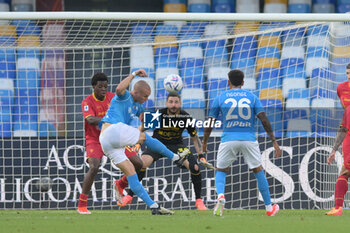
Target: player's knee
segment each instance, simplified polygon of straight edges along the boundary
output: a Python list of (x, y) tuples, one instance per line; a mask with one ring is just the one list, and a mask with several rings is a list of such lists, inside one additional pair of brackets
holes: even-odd
[(141, 159), (136, 159), (138, 160), (133, 161), (133, 164), (137, 173), (139, 171), (142, 169), (143, 165), (143, 163)]
[(89, 171), (92, 173), (97, 174), (99, 169), (100, 163), (100, 161), (99, 160), (90, 158), (88, 162), (89, 164)]
[(252, 169), (253, 172), (256, 173), (261, 172), (259, 171), (263, 170), (263, 168), (260, 164), (260, 166)]
[(200, 171), (199, 167), (197, 163), (191, 160), (189, 160), (189, 169), (192, 174), (196, 174), (200, 172)]
[(144, 132), (141, 132), (139, 138), (139, 139), (137, 143), (138, 144), (143, 144), (146, 139), (146, 136)]

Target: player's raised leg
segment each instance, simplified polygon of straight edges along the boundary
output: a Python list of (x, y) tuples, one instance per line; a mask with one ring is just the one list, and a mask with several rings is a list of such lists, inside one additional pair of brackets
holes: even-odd
[(138, 143), (142, 144), (144, 143), (150, 150), (154, 152), (162, 155), (170, 159), (176, 163), (178, 165), (182, 165), (185, 160), (187, 159), (189, 152), (190, 151), (186, 150), (182, 152), (175, 153), (170, 150), (162, 143), (157, 139), (153, 138), (146, 133), (142, 132), (141, 131)]
[[(151, 208), (152, 214), (173, 214), (173, 212), (162, 207), (152, 200), (142, 185), (139, 181), (134, 167), (132, 163), (128, 159), (125, 154), (125, 147), (119, 147), (120, 145), (125, 146), (126, 143), (132, 144), (136, 144), (135, 141), (138, 140), (139, 130), (135, 128), (122, 124), (114, 124), (116, 125), (111, 125), (103, 130), (100, 135), (100, 141), (102, 148), (105, 153), (111, 160), (116, 166), (120, 168), (126, 177), (131, 190), (138, 196)], [(123, 135), (123, 138), (120, 136)]]

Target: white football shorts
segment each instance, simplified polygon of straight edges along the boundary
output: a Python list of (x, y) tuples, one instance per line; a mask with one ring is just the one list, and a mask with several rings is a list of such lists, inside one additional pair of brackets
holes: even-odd
[(237, 158), (240, 152), (242, 155), (250, 170), (258, 167), (262, 164), (261, 159), (261, 155), (259, 145), (257, 141), (229, 141), (227, 142), (220, 143), (218, 151), (217, 162), (217, 168), (223, 169), (229, 167)]
[(115, 163), (113, 164), (118, 164), (128, 159), (125, 154), (125, 146), (131, 146), (135, 145), (138, 141), (140, 136), (140, 131), (136, 128), (130, 126), (120, 122), (110, 126), (101, 133), (99, 139), (102, 149), (105, 155), (111, 159)]

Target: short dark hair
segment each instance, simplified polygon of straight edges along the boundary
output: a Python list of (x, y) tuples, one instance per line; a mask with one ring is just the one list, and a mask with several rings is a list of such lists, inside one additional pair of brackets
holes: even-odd
[(228, 73), (228, 75), (230, 83), (234, 86), (238, 86), (242, 85), (244, 77), (244, 73), (240, 70), (236, 69), (232, 70)]
[(107, 75), (101, 72), (99, 72), (95, 74), (94, 75), (91, 80), (91, 85), (93, 86), (97, 85), (97, 82), (100, 81), (107, 81), (108, 83), (108, 79)]
[(170, 96), (171, 97), (178, 97), (181, 101), (181, 98), (179, 94), (175, 92), (170, 92), (167, 97), (167, 102)]
[(350, 69), (350, 62), (348, 65), (347, 63), (346, 69)]

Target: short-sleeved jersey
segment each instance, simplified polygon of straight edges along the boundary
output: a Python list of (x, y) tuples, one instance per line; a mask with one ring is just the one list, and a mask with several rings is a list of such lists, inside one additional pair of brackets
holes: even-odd
[(350, 88), (349, 83), (347, 80), (346, 82), (340, 83), (337, 87), (337, 94), (340, 100), (343, 107), (345, 108), (350, 105)]
[(115, 95), (111, 101), (110, 107), (109, 108), (106, 114), (102, 120), (101, 121), (102, 123), (106, 122), (107, 123), (115, 124), (120, 122), (128, 125), (136, 127), (140, 125), (141, 123), (139, 119), (138, 118), (143, 111), (143, 107), (138, 103), (134, 101), (132, 96), (129, 91), (125, 90), (127, 91), (123, 94), (125, 95), (119, 96)]
[(350, 108), (346, 108), (344, 112), (342, 121), (341, 126), (342, 126), (349, 130), (348, 131), (346, 136), (344, 140), (345, 141), (346, 139), (349, 143), (350, 141)]
[(91, 143), (99, 143), (99, 141), (100, 129), (96, 126), (89, 124), (86, 119), (90, 116), (103, 118), (105, 115), (110, 105), (110, 103), (115, 94), (110, 92), (107, 92), (105, 99), (101, 101), (96, 98), (94, 94), (92, 94), (87, 97), (82, 101), (81, 105), (84, 119), (85, 123), (85, 131), (86, 145), (90, 144)]
[(209, 113), (209, 117), (212, 117), (217, 119), (220, 113), (222, 114), (223, 122), (223, 132), (221, 136), (221, 142), (232, 141), (255, 141), (256, 139), (255, 124), (256, 120), (255, 116), (259, 113), (264, 111), (261, 103), (257, 96), (250, 92), (245, 90), (239, 89), (231, 89), (222, 93), (215, 98)]
[[(166, 145), (173, 144), (182, 144), (183, 142), (182, 134), (185, 129), (186, 129), (191, 137), (198, 135), (196, 129), (193, 125), (189, 124), (184, 124), (185, 127), (168, 127), (171, 126), (180, 126), (179, 122), (181, 121), (185, 122), (193, 120), (189, 113), (181, 109), (179, 115), (170, 115), (170, 117), (167, 113), (168, 108), (164, 108), (159, 111), (162, 115), (161, 116), (161, 128), (159, 129), (155, 129), (153, 133), (153, 137), (156, 138)], [(165, 123), (165, 125), (162, 124)]]

